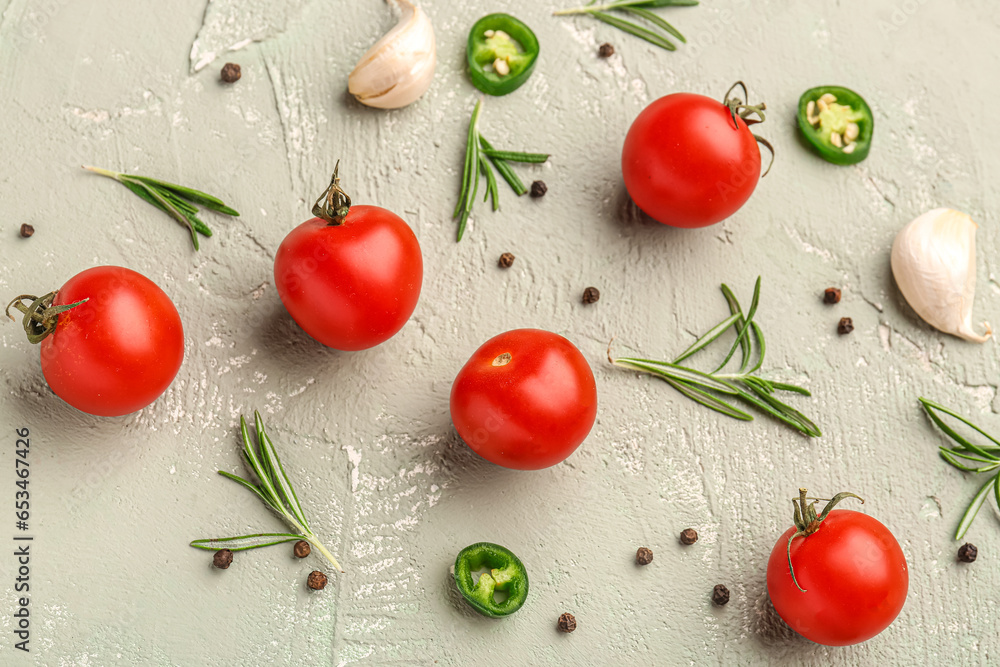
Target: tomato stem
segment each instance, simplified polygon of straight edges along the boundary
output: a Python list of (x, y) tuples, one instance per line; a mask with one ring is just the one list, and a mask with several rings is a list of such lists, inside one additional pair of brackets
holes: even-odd
[(337, 161), (329, 186), (314, 204), (312, 212), (315, 216), (324, 220), (331, 226), (338, 226), (343, 224), (351, 206), (351, 198), (340, 188), (339, 169), (339, 160)]
[(818, 516), (814, 505), (826, 499), (808, 497), (806, 488), (799, 488), (799, 498), (792, 499), (794, 510), (794, 523), (797, 530), (789, 539), (786, 550), (789, 569), (794, 584), (802, 592), (807, 592), (797, 581), (791, 559), (791, 543), (798, 536), (807, 537), (815, 533), (829, 514), (840, 502), (849, 497), (855, 498), (864, 503), (864, 499), (850, 492), (842, 492), (827, 501), (827, 504)]
[[(11, 320), (17, 321), (9, 312), (12, 307), (24, 314), (22, 323), (29, 342), (33, 344), (38, 344), (56, 330), (58, 315), (87, 302), (89, 298), (68, 305), (52, 306), (56, 292), (51, 292), (41, 297), (37, 297), (33, 295), (20, 295), (7, 305), (5, 313)], [(27, 305), (23, 302), (31, 302)]]
[[(724, 96), (723, 103), (729, 110), (733, 121), (735, 130), (740, 130), (737, 118), (742, 119), (747, 127), (764, 122), (765, 118), (766, 103), (762, 102), (756, 105), (749, 105), (749, 94), (745, 84), (741, 81), (737, 81), (730, 88)], [(761, 176), (762, 178), (768, 174), (774, 163), (775, 151), (771, 143), (759, 135), (752, 134), (754, 140), (769, 150), (771, 157), (768, 167)], [(729, 97), (737, 87), (742, 89), (743, 97)], [(758, 117), (753, 118), (754, 114)]]

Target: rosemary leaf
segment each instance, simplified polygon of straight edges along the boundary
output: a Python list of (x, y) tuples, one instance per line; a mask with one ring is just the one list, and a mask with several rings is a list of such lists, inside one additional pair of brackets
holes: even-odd
[(677, 38), (681, 43), (686, 43), (685, 37), (675, 28), (661, 17), (647, 9), (636, 6), (627, 6), (622, 8), (626, 12), (642, 18), (655, 25), (669, 34)]
[(492, 210), (497, 211), (499, 207), (498, 194), (498, 186), (495, 176), (487, 158), (481, 155), (480, 158), (480, 165), (487, 178), (487, 192), (483, 199), (484, 203), (488, 197), (492, 197)]
[(717, 379), (706, 373), (671, 363), (644, 359), (628, 358), (614, 359), (614, 364), (646, 372), (654, 375), (704, 387), (722, 393), (733, 395), (739, 395), (739, 389), (726, 381)]
[(631, 6), (650, 8), (675, 7), (696, 6), (700, 4), (698, 0), (640, 0), (637, 2), (628, 1), (624, 4)]
[(727, 416), (744, 421), (753, 421), (753, 416), (712, 395), (707, 392), (682, 382), (664, 376), (663, 379), (685, 396), (706, 407)]
[(737, 338), (723, 362), (718, 366), (714, 372), (722, 370), (729, 362), (732, 358), (738, 346), (742, 346), (744, 341), (748, 341), (747, 335), (751, 323), (758, 307), (760, 294), (761, 278), (757, 277), (750, 309), (745, 317), (740, 318), (744, 320), (742, 326), (738, 326)]
[(772, 396), (762, 391), (753, 384), (747, 383), (746, 387), (750, 388), (752, 392), (740, 392), (739, 398), (770, 414), (781, 421), (810, 437), (819, 437), (823, 434), (816, 424), (809, 419), (805, 415)]
[(240, 430), (246, 459), (259, 480), (262, 493), (268, 500), (270, 505), (276, 508), (283, 514), (285, 510), (272, 481), (272, 477), (265, 461), (261, 459), (256, 452), (250, 437), (245, 418), (241, 414), (240, 423)]
[(772, 387), (776, 390), (778, 390), (796, 393), (807, 397), (813, 395), (807, 389), (794, 385), (785, 383), (771, 382)]
[(635, 23), (625, 20), (604, 12), (596, 11), (591, 13), (591, 16), (603, 22), (613, 26), (625, 32), (638, 37), (654, 45), (669, 51), (676, 51), (676, 46), (668, 39), (660, 34)]
[[(670, 7), (693, 6), (699, 4), (697, 0), (617, 0), (598, 5), (592, 0), (583, 6), (575, 8), (555, 11), (553, 15), (566, 15), (585, 14), (625, 32), (638, 37), (656, 46), (669, 51), (676, 51), (676, 46), (668, 37), (672, 37), (686, 44), (686, 40), (681, 32), (660, 16), (649, 10)], [(621, 18), (609, 12), (621, 12), (648, 22), (652, 29), (642, 24)]]
[[(937, 426), (962, 447), (991, 460), (1000, 461), (1000, 457), (990, 454), (987, 450), (1000, 449), (1000, 442), (977, 426), (953, 411), (929, 400), (922, 398), (918, 399), (928, 415)], [(981, 434), (995, 444), (982, 447), (975, 445), (959, 434), (949, 426), (937, 415), (938, 411), (955, 418)]]
[(980, 457), (974, 454), (972, 454), (960, 449), (949, 449), (945, 447), (939, 447), (947, 452), (951, 455), (965, 459), (987, 464), (997, 464), (994, 461)]
[(203, 550), (216, 551), (222, 549), (228, 549), (235, 552), (275, 545), (303, 539), (301, 535), (281, 533), (262, 533), (228, 538), (213, 538), (193, 541), (189, 545)]
[(468, 127), (465, 160), (463, 170), (463, 175), (459, 198), (452, 217), (456, 217), (463, 212), (463, 208), (468, 199), (468, 190), (471, 179), (471, 170), (473, 166), (472, 159), (478, 135), (477, 127), (482, 103), (481, 98), (476, 104)]
[(213, 233), (204, 222), (199, 219), (196, 215), (192, 213), (187, 216), (188, 219), (191, 224), (193, 229), (200, 234), (206, 237), (211, 237)]
[(940, 456), (947, 462), (954, 467), (965, 472), (981, 473), (985, 472), (989, 472), (1000, 466), (1000, 462), (992, 463), (986, 466), (975, 468), (967, 466), (959, 462), (954, 452), (946, 448), (942, 447), (939, 451)]
[(742, 319), (742, 314), (737, 312), (713, 328), (697, 340), (679, 356), (673, 360), (675, 364), (685, 360), (713, 342), (732, 326), (737, 323)]
[(223, 476), (236, 482), (253, 492), (264, 502), (275, 511), (281, 514), (282, 511), (280, 507), (274, 504), (272, 500), (268, 498), (260, 487), (236, 475), (221, 470), (217, 472)]
[(255, 412), (255, 424), (263, 456), (269, 467), (275, 488), (279, 491), (284, 502), (301, 525), (308, 530), (309, 527), (298, 499), (271, 441), (264, 430), (263, 423), (259, 414)]
[(175, 193), (175, 195), (194, 203), (199, 204), (211, 210), (232, 216), (239, 216), (238, 212), (225, 205), (223, 201), (209, 194), (190, 188), (157, 179), (142, 176), (124, 175), (128, 178), (142, 182), (161, 191), (165, 190)]
[(497, 158), (508, 161), (526, 163), (543, 163), (547, 161), (550, 156), (548, 154), (506, 151), (501, 151), (489, 149), (484, 149), (483, 153), (489, 157), (493, 158)]
[[(496, 158), (488, 156), (491, 162), (507, 183), (518, 196), (525, 194), (528, 190), (518, 176), (513, 171), (509, 163), (501, 158)], [(484, 137), (480, 136), (480, 142), (484, 150), (492, 150), (492, 146)]]
[[(737, 299), (732, 291), (727, 285), (723, 284), (721, 288), (728, 305), (729, 305), (731, 314), (738, 316), (735, 325), (737, 329), (741, 329), (745, 326), (745, 321), (742, 315), (742, 309)], [(750, 362), (752, 353), (752, 344), (748, 337), (740, 337), (738, 340), (741, 346), (741, 350), (742, 358), (740, 372), (746, 372)]]
[(982, 486), (973, 499), (966, 510), (961, 519), (955, 534), (955, 540), (959, 540), (963, 538), (971, 525), (992, 488), (997, 498), (997, 502), (1000, 503), (1000, 489), (996, 489), (999, 475), (991, 478), (987, 483)]

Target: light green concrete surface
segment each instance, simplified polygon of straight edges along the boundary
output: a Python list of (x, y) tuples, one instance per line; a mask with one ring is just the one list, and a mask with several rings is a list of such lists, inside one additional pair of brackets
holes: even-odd
[[(968, 537), (980, 547), (980, 562), (959, 567), (951, 533), (978, 484), (937, 459), (938, 437), (917, 408), (918, 395), (934, 397), (1000, 432), (997, 347), (969, 344), (931, 330), (903, 303), (889, 276), (888, 251), (898, 228), (936, 205), (960, 208), (979, 222), (977, 318), (1000, 326), (998, 235), (1000, 18), (989, 0), (722, 1), (663, 12), (691, 41), (670, 54), (588, 19), (551, 17), (560, 3), (424, 0), (439, 37), (438, 73), (426, 98), (399, 112), (365, 109), (346, 95), (346, 78), (356, 60), (395, 20), (382, 0), (184, 0), (172, 3), (0, 0), (0, 294), (45, 293), (92, 264), (121, 264), (150, 276), (173, 298), (185, 322), (186, 360), (170, 390), (148, 409), (120, 420), (88, 417), (66, 406), (46, 388), (34, 350), (12, 323), (0, 327), (0, 599), (0, 664), (77, 665), (629, 665), (996, 665), (1000, 538), (997, 511), (985, 508)], [(290, 322), (271, 280), (274, 252), (286, 232), (305, 218), (338, 157), (353, 201), (390, 207), (410, 222), (422, 243), (426, 272), (421, 302), (401, 333), (377, 349), (351, 354), (324, 350)], [(865, 645), (831, 650), (795, 637), (775, 622), (764, 592), (764, 567), (772, 544), (791, 519), (789, 500), (801, 484), (823, 494), (853, 489), (898, 537), (911, 567), (909, 600), (893, 627)], [(720, 96), (738, 78), (771, 110), (760, 130), (776, 146), (777, 163), (748, 204), (727, 222), (698, 232), (676, 231), (642, 219), (627, 205), (618, 160), (627, 125), (649, 101), (674, 91)], [(595, 369), (600, 399), (598, 422), (584, 445), (565, 463), (535, 474), (507, 471), (481, 461), (460, 442), (449, 423), (448, 396), (453, 376), (478, 344), (498, 332), (525, 325), (559, 331), (579, 345)], [(823, 427), (824, 438), (810, 441), (767, 419), (741, 424), (696, 407), (661, 382), (609, 367), (604, 357), (609, 338), (623, 351), (665, 355), (684, 346), (726, 312), (717, 286), (725, 280), (747, 301), (756, 275), (764, 276), (760, 322), (768, 335), (770, 377), (803, 383), (815, 396), (797, 403)], [(517, 94), (486, 101), (481, 127), (498, 145), (553, 153), (550, 163), (527, 171), (550, 185), (542, 201), (503, 192), (501, 212), (478, 206), (465, 241), (455, 245), (453, 221), (466, 124), (477, 94), (463, 73), (465, 33), (476, 17), (498, 9), (516, 13), (536, 30), (544, 50), (535, 75)], [(283, 546), (239, 555), (230, 571), (212, 570), (209, 555), (186, 545), (192, 538), (282, 528), (250, 495), (214, 472), (241, 471), (235, 426), (255, 408), (263, 412), (317, 531), (346, 566), (322, 594), (309, 594), (302, 582), (320, 560), (296, 561)], [(803, 89), (831, 82), (864, 93), (878, 117), (870, 159), (856, 167), (835, 168), (809, 153), (796, 134), (795, 105)], [(498, 622), (472, 614), (454, 594), (447, 569), (459, 548), (483, 538), (509, 546), (531, 569), (531, 596), (517, 615)], [(180, 228), (118, 185), (78, 169), (84, 163), (163, 177), (221, 195), (244, 213), (238, 220), (206, 217), (217, 233), (194, 254)], [(31, 429), (31, 654), (14, 651), (13, 432)], [(229, 59), (243, 65), (242, 81), (219, 85), (218, 70)], [(563, 610), (576, 614), (580, 629), (567, 637), (553, 628)], [(730, 605), (713, 609), (708, 595), (720, 581), (733, 591)], [(641, 544), (655, 550), (654, 564), (640, 570), (631, 561)], [(819, 295), (830, 284), (845, 290), (840, 306), (824, 306)], [(681, 548), (676, 535), (690, 525), (702, 534), (696, 546)], [(585, 308), (578, 298), (588, 284), (601, 288), (601, 302)], [(853, 335), (836, 335), (840, 316), (854, 317)], [(511, 271), (495, 267), (504, 250), (518, 256)], [(618, 49), (608, 61), (595, 55), (604, 40)], [(16, 237), (23, 221), (38, 230), (29, 241)]]

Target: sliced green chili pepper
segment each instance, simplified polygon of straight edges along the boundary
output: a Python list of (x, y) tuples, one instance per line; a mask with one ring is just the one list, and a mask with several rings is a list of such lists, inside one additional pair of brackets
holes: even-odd
[(865, 159), (869, 153), (873, 132), (874, 119), (870, 108), (863, 98), (852, 90), (838, 86), (822, 86), (807, 90), (799, 99), (798, 124), (805, 137), (827, 161), (841, 165), (855, 164)]
[[(514, 613), (524, 604), (528, 590), (528, 579), (524, 564), (509, 550), (496, 544), (485, 542), (480, 542), (464, 548), (458, 555), (455, 562), (454, 576), (457, 588), (473, 608), (480, 613), (489, 617), (498, 618)], [(506, 592), (509, 596), (501, 602), (495, 602), (494, 591)], [(488, 567), (490, 572), (481, 574), (477, 583), (473, 577), (473, 572)]]
[(467, 57), (470, 77), (474, 85), (484, 93), (495, 96), (502, 96), (514, 91), (530, 77), (539, 53), (539, 43), (533, 31), (519, 19), (505, 13), (496, 13), (485, 16), (476, 22), (468, 36)]

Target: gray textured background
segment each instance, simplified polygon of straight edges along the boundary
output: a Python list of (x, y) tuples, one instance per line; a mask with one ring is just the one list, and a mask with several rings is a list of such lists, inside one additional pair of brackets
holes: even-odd
[[(173, 387), (150, 408), (120, 420), (84, 416), (50, 395), (36, 356), (14, 324), (0, 326), (1, 507), (13, 500), (13, 428), (32, 429), (32, 660), (43, 665), (413, 664), (466, 665), (487, 657), (509, 664), (765, 665), (986, 664), (997, 660), (998, 514), (985, 509), (970, 533), (982, 556), (972, 567), (954, 564), (953, 527), (978, 485), (937, 459), (939, 439), (917, 407), (917, 395), (934, 397), (1000, 432), (996, 346), (969, 344), (932, 331), (903, 304), (888, 271), (888, 251), (896, 230), (924, 210), (941, 205), (964, 209), (980, 224), (976, 317), (1000, 325), (996, 217), (1000, 160), (998, 14), (989, 0), (796, 2), (734, 0), (663, 12), (691, 41), (671, 55), (587, 18), (552, 18), (552, 3), (425, 0), (440, 45), (438, 72), (428, 95), (410, 108), (388, 113), (361, 107), (346, 96), (346, 77), (357, 59), (395, 20), (382, 1), (186, 0), (167, 3), (0, 0), (0, 293), (46, 292), (95, 263), (125, 265), (152, 277), (176, 302), (186, 329), (186, 359)], [(338, 157), (353, 200), (388, 207), (410, 221), (422, 244), (426, 274), (421, 302), (399, 336), (365, 353), (337, 353), (314, 343), (289, 320), (272, 287), (272, 255), (286, 232), (306, 217)], [(862, 646), (832, 650), (787, 635), (767, 613), (764, 566), (800, 484), (822, 494), (853, 489), (899, 538), (912, 572), (908, 603), (890, 630)], [(626, 204), (618, 162), (625, 129), (643, 106), (664, 93), (690, 91), (718, 96), (741, 77), (772, 112), (759, 130), (777, 147), (777, 164), (747, 205), (727, 222), (698, 232), (676, 231), (637, 217)], [(565, 463), (537, 474), (504, 470), (481, 461), (458, 440), (449, 423), (448, 396), (453, 376), (478, 343), (519, 325), (547, 328), (570, 337), (591, 361), (599, 384), (599, 420), (585, 444)], [(756, 275), (764, 277), (760, 322), (768, 335), (770, 377), (803, 383), (815, 396), (795, 402), (824, 428), (824, 438), (810, 441), (765, 418), (747, 425), (689, 404), (663, 383), (607, 366), (604, 347), (614, 334), (620, 350), (667, 356), (726, 314), (717, 285), (725, 280), (747, 302)], [(544, 51), (533, 79), (514, 95), (486, 101), (481, 129), (498, 146), (552, 152), (549, 164), (521, 171), (550, 185), (542, 201), (502, 192), (500, 213), (478, 205), (467, 239), (456, 246), (452, 220), (466, 124), (477, 94), (463, 73), (464, 41), (474, 19), (502, 8), (522, 17), (539, 35)], [(210, 555), (186, 546), (192, 538), (281, 528), (256, 500), (214, 470), (240, 471), (235, 424), (255, 408), (262, 411), (316, 529), (348, 570), (317, 595), (302, 585), (319, 560), (294, 561), (285, 546), (242, 554), (227, 572), (211, 570)], [(828, 165), (803, 148), (794, 124), (795, 103), (804, 88), (843, 83), (865, 94), (877, 117), (875, 145), (867, 162), (847, 169)], [(530, 599), (517, 615), (497, 623), (469, 612), (452, 592), (447, 568), (460, 547), (486, 538), (519, 553), (532, 574)], [(79, 170), (81, 163), (158, 176), (216, 193), (244, 213), (236, 221), (207, 216), (217, 234), (194, 253), (179, 227), (114, 183)], [(1, 664), (27, 661), (12, 646), (12, 556), (0, 556)], [(219, 66), (229, 59), (243, 64), (243, 79), (231, 87), (217, 83)], [(729, 607), (712, 608), (709, 591), (722, 581), (734, 592)], [(580, 629), (568, 637), (554, 631), (562, 611), (576, 613)], [(640, 544), (655, 550), (654, 564), (639, 570), (631, 561)], [(832, 284), (845, 290), (840, 306), (823, 306), (820, 292)], [(688, 525), (700, 530), (698, 545), (682, 549), (675, 536)], [(578, 296), (591, 283), (603, 291), (600, 303), (584, 308)], [(0, 540), (9, 545), (13, 512), (0, 517)], [(857, 331), (839, 338), (835, 322), (853, 316)], [(518, 255), (511, 271), (495, 268), (504, 250)], [(595, 55), (604, 40), (618, 49), (606, 62)], [(30, 241), (16, 238), (22, 221), (38, 229)]]

